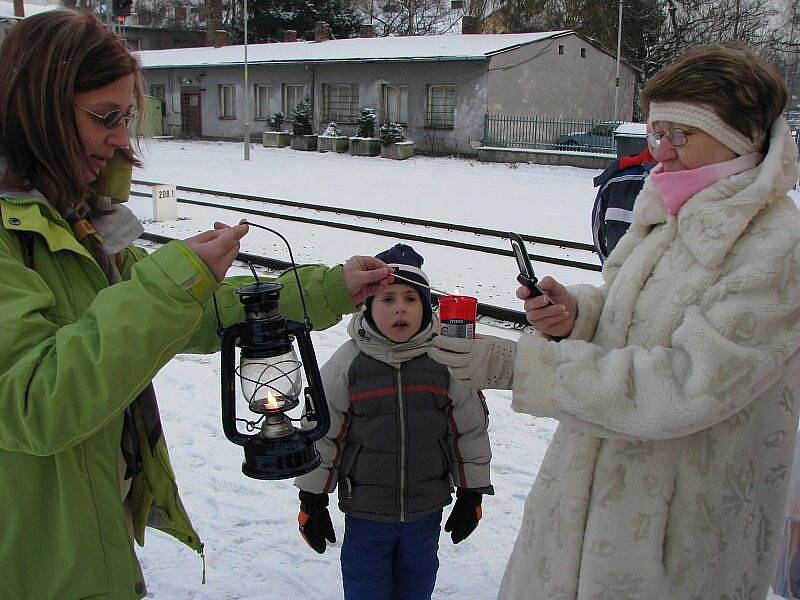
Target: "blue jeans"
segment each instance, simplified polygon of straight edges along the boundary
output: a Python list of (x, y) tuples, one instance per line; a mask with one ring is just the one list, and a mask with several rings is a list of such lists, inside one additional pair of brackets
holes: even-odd
[(345, 515), (345, 534), (341, 552), (341, 561), (345, 600), (430, 600), (433, 591), (439, 564), (437, 553), (442, 513), (442, 509), (412, 522), (385, 523), (368, 520)]

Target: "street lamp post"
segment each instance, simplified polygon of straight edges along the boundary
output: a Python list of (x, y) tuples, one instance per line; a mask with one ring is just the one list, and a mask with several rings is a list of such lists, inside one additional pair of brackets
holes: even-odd
[(614, 102), (614, 121), (618, 121), (619, 83), (620, 85), (620, 67), (621, 51), (622, 29), (623, 1), (619, 0), (618, 27), (617, 52), (616, 59), (615, 91)]
[(244, 161), (250, 161), (250, 121), (249, 117), (250, 113), (249, 100), (248, 62), (248, 5), (247, 0), (243, 0), (244, 4), (244, 100), (245, 120), (244, 143)]

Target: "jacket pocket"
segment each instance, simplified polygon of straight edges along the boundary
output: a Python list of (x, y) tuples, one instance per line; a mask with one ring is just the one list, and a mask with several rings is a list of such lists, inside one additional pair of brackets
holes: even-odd
[(363, 447), (363, 442), (350, 443), (345, 447), (340, 468), (339, 483), (340, 500), (348, 505), (353, 501), (353, 490), (354, 484), (352, 475)]
[(443, 478), (447, 478), (454, 462), (451, 449), (444, 439), (439, 438), (438, 443), (441, 453), (442, 458), (444, 465), (444, 469)]
[(363, 448), (363, 442), (357, 442), (352, 444), (347, 445), (344, 452), (340, 469), (340, 476), (343, 478), (351, 478), (355, 470), (359, 456)]

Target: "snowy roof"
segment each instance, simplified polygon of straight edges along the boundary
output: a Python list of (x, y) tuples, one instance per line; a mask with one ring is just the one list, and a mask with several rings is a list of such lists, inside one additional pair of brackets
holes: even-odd
[[(29, 16), (43, 12), (59, 8), (63, 8), (56, 5), (49, 5), (45, 3), (30, 3), (26, 2), (24, 5), (24, 12), (25, 16)], [(0, 17), (14, 17), (14, 6), (13, 1), (0, 0)]]
[[(385, 61), (428, 61), (483, 60), (492, 55), (528, 44), (573, 33), (569, 30), (532, 33), (502, 34), (439, 35), (423, 36), (358, 38), (312, 42), (287, 42), (248, 45), (248, 63), (338, 62)], [(143, 51), (136, 52), (144, 68), (158, 68), (239, 65), (244, 63), (244, 45), (215, 48), (209, 47)]]

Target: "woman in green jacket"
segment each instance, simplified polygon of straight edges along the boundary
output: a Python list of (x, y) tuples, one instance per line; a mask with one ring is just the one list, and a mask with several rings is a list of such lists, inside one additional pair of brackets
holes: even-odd
[[(137, 218), (115, 200), (127, 199), (132, 165), (139, 164), (130, 146), (129, 123), (142, 103), (141, 67), (119, 38), (108, 32), (96, 17), (69, 11), (53, 11), (28, 18), (15, 26), (0, 49), (0, 402), (0, 599), (142, 598), (146, 591), (131, 540), (143, 544), (146, 525), (163, 529), (202, 554), (202, 547), (179, 498), (162, 433), (152, 378), (176, 353), (217, 351), (216, 317), (211, 298), (215, 296), (224, 325), (239, 321), (243, 316), (231, 281), (221, 281), (236, 255), (247, 227), (216, 224), (214, 229), (181, 242), (173, 242), (148, 255), (130, 245), (142, 231)], [(389, 270), (380, 260), (356, 256), (341, 267), (306, 266), (299, 269), (313, 323), (320, 329), (334, 324), (368, 294), (389, 285)], [(299, 318), (295, 279), (286, 275), (281, 309), (289, 318)]]

